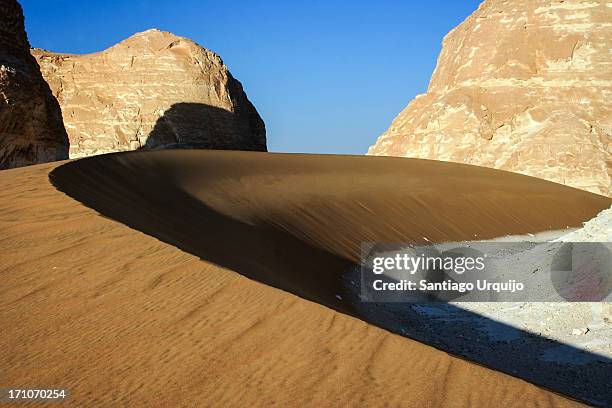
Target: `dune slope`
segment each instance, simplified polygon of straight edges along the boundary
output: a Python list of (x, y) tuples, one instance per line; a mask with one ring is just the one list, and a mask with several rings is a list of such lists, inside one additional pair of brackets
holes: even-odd
[[(203, 151), (168, 151), (131, 153), (94, 157), (57, 167), (57, 163), (0, 172), (0, 326), (0, 385), (69, 387), (71, 406), (161, 406), (214, 405), (339, 406), (343, 405), (438, 406), (564, 406), (576, 403), (510, 376), (464, 361), (425, 345), (398, 336), (332, 309), (352, 313), (344, 304), (337, 279), (341, 270), (354, 264), (360, 240), (436, 240), (494, 236), (576, 226), (610, 205), (610, 199), (518, 175), (457, 165), (387, 158), (332, 157)], [(83, 205), (54, 188), (49, 177), (57, 187), (88, 206)]]
[(54, 170), (49, 177), (56, 187), (105, 215), (203, 258), (247, 276), (347, 312), (345, 303), (337, 298), (345, 295), (339, 277), (359, 261), (361, 242), (410, 242), (421, 243), (493, 238), (511, 234), (523, 234), (579, 226), (612, 203), (611, 199), (531, 177), (479, 167), (424, 160), (325, 155), (255, 154), (248, 152), (227, 152), (180, 150), (116, 155), (70, 163)]

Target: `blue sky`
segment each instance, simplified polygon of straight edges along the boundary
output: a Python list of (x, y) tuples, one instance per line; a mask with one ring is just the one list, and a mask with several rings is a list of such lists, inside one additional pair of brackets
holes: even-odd
[(282, 1), (130, 0), (20, 0), (26, 17), (26, 27), (32, 46), (60, 52), (84, 53), (102, 50), (140, 31), (156, 28), (187, 37), (220, 54), (234, 76), (241, 81), (249, 97), (266, 123), (269, 151), (324, 153), (363, 154), (414, 96), (425, 91), (439, 52), (443, 36), (478, 7), (479, 1), (470, 0), (392, 1)]

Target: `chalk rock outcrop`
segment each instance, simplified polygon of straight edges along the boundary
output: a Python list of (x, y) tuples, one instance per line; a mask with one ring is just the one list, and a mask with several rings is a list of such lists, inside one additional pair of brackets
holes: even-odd
[(68, 158), (68, 140), (62, 121), (60, 108), (43, 78), (36, 60), (30, 54), (30, 48), (24, 26), (24, 17), (20, 4), (14, 0), (0, 0), (0, 74), (0, 169), (4, 169), (64, 159)]
[(460, 162), (512, 171), (546, 179), (605, 195), (611, 195), (612, 133), (612, 5), (609, 0), (485, 0), (476, 11), (445, 37), (435, 70), (426, 93), (418, 96), (398, 115), (389, 128), (369, 150), (368, 154), (412, 157)]
[(266, 150), (265, 126), (256, 110), (247, 98), (240, 83), (234, 79), (218, 55), (187, 39), (157, 30), (150, 30), (137, 34), (102, 52), (87, 55), (59, 54), (37, 49), (32, 54), (37, 58), (44, 76), (60, 103), (70, 141), (70, 157), (75, 158), (111, 152), (151, 148), (176, 147), (193, 147), (246, 150)]

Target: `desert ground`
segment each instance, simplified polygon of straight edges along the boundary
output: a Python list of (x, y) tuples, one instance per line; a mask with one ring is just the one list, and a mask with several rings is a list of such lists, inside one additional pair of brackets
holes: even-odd
[(430, 161), (377, 157), (300, 155), (225, 151), (174, 150), (114, 154), (7, 170), (0, 173), (0, 257), (2, 261), (0, 291), (0, 385), (28, 387), (65, 387), (70, 391), (66, 406), (379, 406), (383, 400), (386, 406), (579, 406), (574, 399), (393, 333), (366, 321), (349, 301), (341, 276), (359, 260), (359, 244), (364, 241), (442, 242), (451, 240), (482, 239), (578, 227), (612, 204), (609, 198), (526, 176), (474, 166)]

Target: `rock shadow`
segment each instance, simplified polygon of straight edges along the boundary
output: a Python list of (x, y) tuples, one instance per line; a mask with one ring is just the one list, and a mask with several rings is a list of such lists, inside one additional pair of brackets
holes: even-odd
[(164, 149), (168, 148), (193, 149), (236, 150), (266, 151), (266, 140), (264, 123), (258, 115), (248, 114), (241, 111), (233, 112), (217, 107), (199, 103), (190, 103), (182, 102), (173, 104), (157, 121), (141, 149)]

